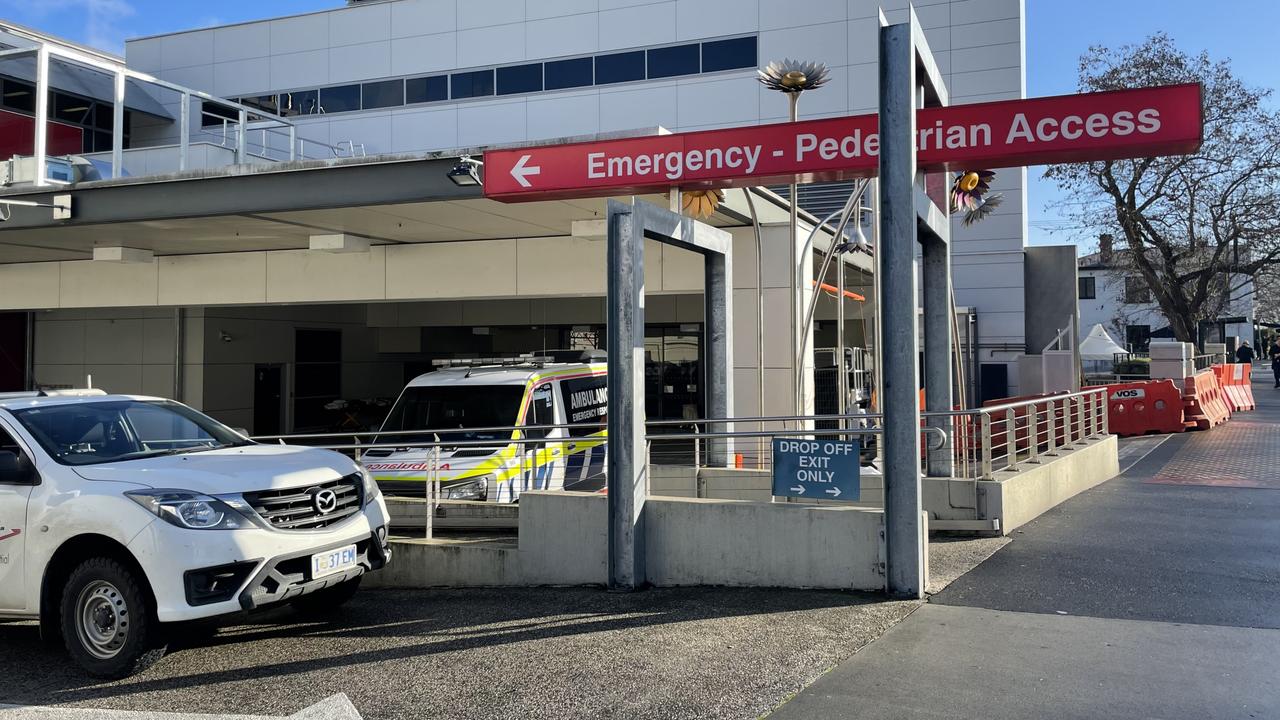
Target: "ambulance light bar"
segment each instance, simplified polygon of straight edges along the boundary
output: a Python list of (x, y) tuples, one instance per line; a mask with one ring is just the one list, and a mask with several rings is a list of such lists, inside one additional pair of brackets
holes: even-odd
[(432, 365), (439, 368), (462, 367), (502, 366), (514, 366), (532, 364), (545, 364), (554, 361), (550, 356), (535, 356), (530, 354), (510, 357), (463, 358), (457, 359), (438, 359), (432, 361)]

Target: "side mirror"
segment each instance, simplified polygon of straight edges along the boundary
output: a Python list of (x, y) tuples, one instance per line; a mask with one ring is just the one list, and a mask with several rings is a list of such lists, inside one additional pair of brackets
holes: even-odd
[(13, 484), (29, 484), (34, 476), (34, 468), (16, 453), (6, 450), (0, 450), (0, 483)]

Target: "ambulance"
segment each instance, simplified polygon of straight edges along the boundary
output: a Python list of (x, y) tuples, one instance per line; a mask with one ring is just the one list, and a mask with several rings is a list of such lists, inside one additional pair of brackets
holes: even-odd
[[(607, 399), (606, 366), (601, 351), (554, 351), (538, 356), (437, 361), (438, 370), (414, 378), (400, 394), (375, 438), (375, 447), (363, 452), (360, 462), (385, 492), (423, 497), (429, 479), (440, 481), (440, 499), (515, 503), (525, 490), (601, 491), (605, 488)], [(435, 447), (439, 446), (438, 467), (433, 474)]]

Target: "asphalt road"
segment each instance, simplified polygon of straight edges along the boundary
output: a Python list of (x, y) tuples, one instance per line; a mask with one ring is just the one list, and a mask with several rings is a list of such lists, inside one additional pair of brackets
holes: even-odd
[(33, 623), (0, 624), (0, 703), (213, 713), (289, 715), (335, 693), (345, 692), (365, 718), (724, 718), (756, 718), (899, 621), (920, 604), (839, 592), (712, 589), (653, 590), (627, 595), (592, 589), (470, 589), (443, 591), (370, 590), (359, 593), (343, 616), (330, 622), (302, 623), (286, 611), (260, 616), (253, 623), (226, 629), (210, 638), (190, 637), (147, 673), (117, 683), (97, 684), (80, 674), (60, 649), (42, 646)]

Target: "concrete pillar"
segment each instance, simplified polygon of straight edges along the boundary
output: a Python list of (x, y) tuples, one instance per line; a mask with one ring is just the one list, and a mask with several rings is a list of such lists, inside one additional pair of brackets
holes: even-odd
[(910, 23), (881, 27), (879, 55), (880, 139), (879, 173), (881, 197), (880, 227), (881, 317), (885, 342), (883, 350), (884, 462), (887, 591), (896, 596), (923, 598), (924, 567), (921, 534), (920, 443), (917, 358), (918, 350), (915, 256), (917, 215), (914, 205), (916, 169), (916, 65)]
[[(733, 414), (733, 381), (732, 333), (733, 323), (732, 300), (732, 254), (704, 253), (704, 309), (706, 380), (706, 413), (709, 418), (730, 418)], [(731, 465), (733, 451), (731, 439), (714, 439), (707, 442), (709, 465), (726, 467)], [(732, 428), (728, 423), (708, 424), (708, 431), (714, 433), (726, 432)]]
[(607, 265), (609, 374), (608, 395), (609, 412), (608, 487), (609, 532), (608, 539), (608, 587), (612, 590), (637, 590), (645, 584), (643, 508), (645, 497), (647, 467), (645, 446), (644, 249), (641, 221), (628, 206), (610, 200), (608, 214)]

